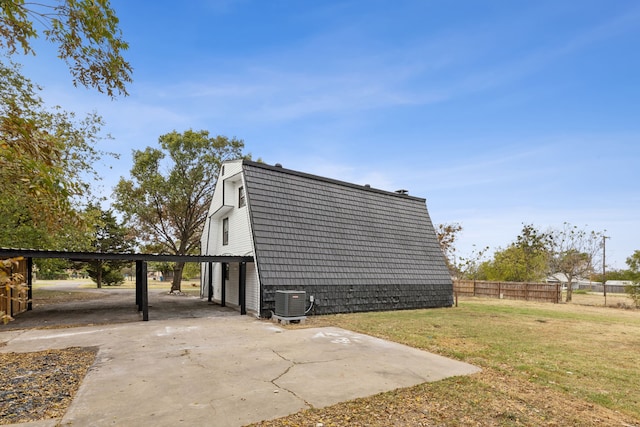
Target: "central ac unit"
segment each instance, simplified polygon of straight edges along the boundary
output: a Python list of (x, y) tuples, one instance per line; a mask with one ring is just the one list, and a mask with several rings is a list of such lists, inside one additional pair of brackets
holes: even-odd
[(282, 317), (300, 317), (305, 315), (306, 291), (277, 290), (275, 298), (275, 315)]

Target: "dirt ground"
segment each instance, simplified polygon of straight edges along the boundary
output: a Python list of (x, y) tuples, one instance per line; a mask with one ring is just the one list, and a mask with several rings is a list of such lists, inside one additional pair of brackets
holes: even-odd
[[(5, 325), (0, 325), (0, 331), (13, 329), (57, 327), (134, 322), (142, 320), (142, 314), (137, 310), (135, 289), (115, 287), (99, 289), (83, 287), (82, 282), (61, 282), (61, 285), (50, 284), (39, 287), (33, 291), (33, 310), (20, 314), (12, 321)], [(158, 319), (199, 317), (208, 316), (213, 309), (219, 314), (232, 314), (236, 313), (233, 309), (220, 307), (199, 298), (197, 290), (190, 289), (182, 294), (168, 294), (169, 285), (149, 289), (149, 320)]]

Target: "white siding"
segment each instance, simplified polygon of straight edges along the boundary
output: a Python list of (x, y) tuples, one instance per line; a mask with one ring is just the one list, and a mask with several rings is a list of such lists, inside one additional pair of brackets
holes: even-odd
[(238, 306), (239, 304), (238, 292), (239, 284), (239, 268), (238, 263), (231, 263), (230, 266), (229, 279), (226, 284), (226, 301), (228, 304)]
[[(202, 252), (207, 255), (219, 255), (252, 256), (254, 253), (248, 206), (239, 207), (239, 188), (244, 186), (244, 180), (241, 161), (224, 162), (224, 174), (220, 175), (214, 193), (209, 215), (204, 227), (202, 239)], [(254, 263), (247, 263), (246, 278), (246, 306), (247, 310), (259, 315), (260, 304), (258, 275)], [(226, 303), (236, 307), (239, 303), (239, 267), (238, 263), (231, 263), (229, 278), (226, 284)], [(222, 272), (220, 263), (215, 263), (213, 270), (213, 297), (215, 301), (221, 302), (222, 294)], [(229, 222), (228, 244), (223, 246), (223, 221), (227, 217)], [(207, 275), (202, 274), (201, 293), (204, 298), (208, 295), (208, 288)]]
[(260, 316), (259, 282), (258, 277), (257, 270), (254, 263), (247, 263), (246, 268), (246, 306), (248, 313), (249, 311), (254, 312), (256, 316)]

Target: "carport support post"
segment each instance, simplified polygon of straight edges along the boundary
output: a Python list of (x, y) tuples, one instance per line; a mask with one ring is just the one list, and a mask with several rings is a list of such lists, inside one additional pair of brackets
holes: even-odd
[(239, 300), (241, 312), (241, 315), (246, 315), (246, 262), (239, 262)]
[(144, 261), (136, 261), (136, 296), (138, 307), (138, 311), (143, 311), (143, 321), (149, 321), (148, 304), (148, 293), (147, 270), (147, 263)]
[(142, 274), (142, 294), (141, 292), (142, 299), (142, 303), (143, 321), (149, 321), (148, 300), (148, 288), (147, 267), (147, 263), (143, 261), (141, 266)]
[(32, 296), (33, 285), (32, 287), (33, 279), (33, 259), (31, 258), (27, 258), (27, 279), (27, 284), (28, 288), (27, 293), (28, 291), (27, 298), (28, 296), (27, 306), (27, 310), (30, 311), (32, 310), (32, 300), (33, 294)]
[(226, 283), (227, 267), (227, 263), (221, 263), (221, 272), (222, 270), (221, 277), (221, 306), (224, 307), (226, 306)]
[(213, 297), (213, 262), (209, 262), (208, 265), (208, 302), (211, 302)]
[(135, 264), (136, 265), (135, 272), (136, 276), (135, 280), (136, 288), (136, 304), (138, 308), (138, 312), (142, 310), (142, 289), (141, 285), (142, 279), (141, 277), (142, 267), (141, 268), (142, 261), (136, 261)]

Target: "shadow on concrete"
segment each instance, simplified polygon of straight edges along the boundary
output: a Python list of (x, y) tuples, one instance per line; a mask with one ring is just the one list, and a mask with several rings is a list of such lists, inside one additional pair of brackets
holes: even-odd
[[(127, 289), (91, 290), (83, 289), (82, 292), (93, 292), (99, 295), (95, 299), (54, 303), (39, 305), (34, 305), (33, 310), (17, 315), (14, 320), (5, 325), (0, 324), (0, 331), (20, 329), (65, 327), (134, 322), (142, 322), (142, 312), (138, 311), (135, 301), (135, 289)], [(237, 311), (228, 307), (223, 307), (193, 295), (169, 295), (166, 290), (149, 290), (149, 321), (184, 318), (197, 318), (241, 315)]]

